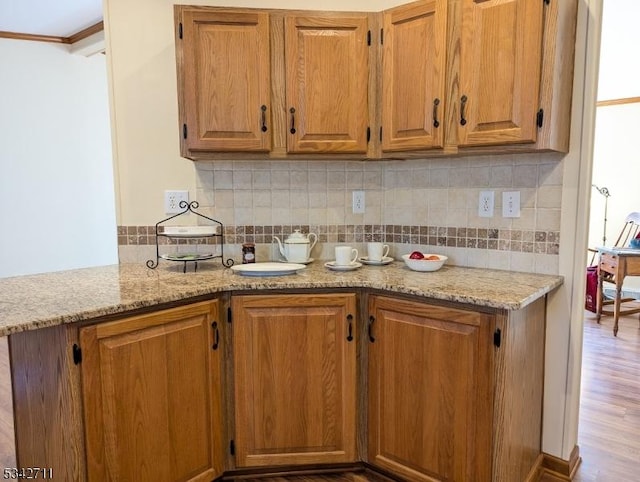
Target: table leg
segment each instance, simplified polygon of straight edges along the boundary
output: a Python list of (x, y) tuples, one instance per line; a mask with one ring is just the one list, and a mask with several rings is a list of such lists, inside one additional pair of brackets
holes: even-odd
[(613, 330), (614, 336), (617, 336), (618, 328), (618, 322), (620, 311), (621, 302), (622, 282), (616, 278), (616, 290), (614, 304), (614, 323)]

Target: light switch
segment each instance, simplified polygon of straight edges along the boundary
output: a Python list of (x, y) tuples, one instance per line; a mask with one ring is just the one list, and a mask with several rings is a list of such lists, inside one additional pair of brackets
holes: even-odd
[(520, 191), (512, 191), (510, 192), (503, 192), (502, 203), (503, 201), (502, 209), (503, 217), (508, 218), (520, 218)]

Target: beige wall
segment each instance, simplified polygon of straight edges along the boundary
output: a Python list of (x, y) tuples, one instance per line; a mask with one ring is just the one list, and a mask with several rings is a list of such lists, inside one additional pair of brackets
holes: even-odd
[[(600, 188), (607, 187), (611, 195), (607, 203), (607, 214), (606, 245), (611, 246), (615, 243), (627, 216), (631, 212), (640, 211), (640, 190), (638, 186), (638, 178), (640, 167), (638, 163), (636, 130), (640, 122), (640, 101), (627, 104), (603, 106), (597, 108), (595, 143), (594, 148), (593, 183)], [(594, 188), (591, 192), (591, 212), (589, 236), (589, 245), (594, 247), (603, 245), (605, 206), (605, 198)]]
[[(360, 185), (367, 193), (367, 212), (361, 221), (369, 223), (405, 222), (426, 225), (430, 223), (473, 227), (487, 222), (493, 227), (534, 230), (544, 226), (561, 232), (560, 255), (547, 255), (538, 262), (502, 253), (456, 252), (460, 264), (505, 268), (558, 273), (565, 275), (565, 285), (550, 301), (545, 399), (544, 451), (566, 459), (577, 439), (577, 427), (580, 356), (579, 348), (580, 294), (584, 281), (574, 283), (576, 248), (581, 249), (585, 206), (579, 201), (589, 183), (580, 177), (588, 151), (581, 152), (582, 85), (575, 81), (578, 88), (574, 103), (572, 154), (565, 157), (547, 154), (401, 162), (357, 163), (333, 162), (320, 164), (316, 162), (265, 164), (227, 162), (205, 163), (197, 165), (179, 156), (172, 2), (159, 0), (105, 0), (107, 47), (110, 66), (115, 165), (120, 225), (151, 225), (163, 218), (162, 199), (164, 190), (185, 188), (212, 213), (226, 223), (271, 222), (287, 217), (291, 223), (302, 223), (304, 219), (330, 222), (358, 222), (348, 211), (350, 191)], [(501, 191), (516, 188), (523, 192), (523, 217), (517, 220), (505, 220), (498, 216), (488, 221), (475, 216), (478, 191), (482, 188), (495, 189), (498, 206)], [(326, 10), (378, 10), (406, 2), (336, 0), (313, 4), (314, 8)], [(309, 1), (266, 1), (188, 2), (198, 4), (274, 8), (310, 8)], [(316, 172), (326, 170), (327, 186), (314, 193), (312, 179)], [(331, 185), (329, 179), (337, 180), (332, 171), (344, 172), (344, 185)], [(579, 0), (583, 13), (592, 0)], [(584, 31), (587, 20), (584, 14), (580, 29)], [(585, 55), (585, 46), (581, 43), (580, 54)], [(296, 205), (289, 210), (285, 200)]]
[(7, 202), (2, 217), (2, 235), (0, 239), (0, 278), (4, 277), (113, 264), (118, 260), (112, 162), (106, 65), (104, 55), (86, 57), (70, 53), (69, 46), (45, 42), (0, 38), (1, 73), (0, 78), (1, 105), (0, 126), (0, 191)]

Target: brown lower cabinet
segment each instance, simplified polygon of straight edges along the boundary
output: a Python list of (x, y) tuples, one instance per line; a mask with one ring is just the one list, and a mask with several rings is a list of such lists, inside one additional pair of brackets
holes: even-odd
[(223, 473), (222, 462), (224, 454), (219, 436), (221, 424), (220, 361), (219, 332), (218, 301), (210, 301), (89, 326), (80, 330), (80, 342), (84, 355), (81, 363), (88, 481), (210, 481)]
[(541, 438), (544, 365), (545, 302), (540, 299), (520, 311), (480, 310), (384, 296), (371, 296), (369, 304), (368, 391), (368, 460), (370, 464), (410, 481), (503, 482), (537, 481), (541, 473)]
[(235, 421), (235, 459), (237, 467), (356, 462), (356, 298), (355, 294), (292, 294), (294, 295), (232, 296)]
[[(353, 467), (362, 462), (396, 479), (409, 481), (504, 482), (535, 482), (541, 475), (542, 397), (544, 370), (545, 298), (541, 298), (521, 310), (511, 311), (362, 290), (358, 295), (352, 292), (324, 293), (319, 292), (223, 295), (217, 299), (82, 326), (64, 325), (11, 335), (9, 341), (14, 398), (17, 457), (19, 466), (52, 467), (55, 480), (98, 481), (210, 481), (223, 475), (245, 477), (303, 469)], [(221, 315), (230, 306), (230, 318)]]
[(378, 296), (370, 299), (371, 333), (368, 370), (369, 397), (368, 451), (370, 463), (414, 481), (490, 481), (491, 467), (493, 368), (494, 345), (491, 341), (496, 318), (488, 314)]

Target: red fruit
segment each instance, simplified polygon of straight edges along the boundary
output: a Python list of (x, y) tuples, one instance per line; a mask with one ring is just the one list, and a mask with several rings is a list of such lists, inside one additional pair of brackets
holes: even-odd
[(412, 259), (424, 259), (424, 255), (420, 252), (418, 251), (414, 251), (410, 254), (409, 258)]

